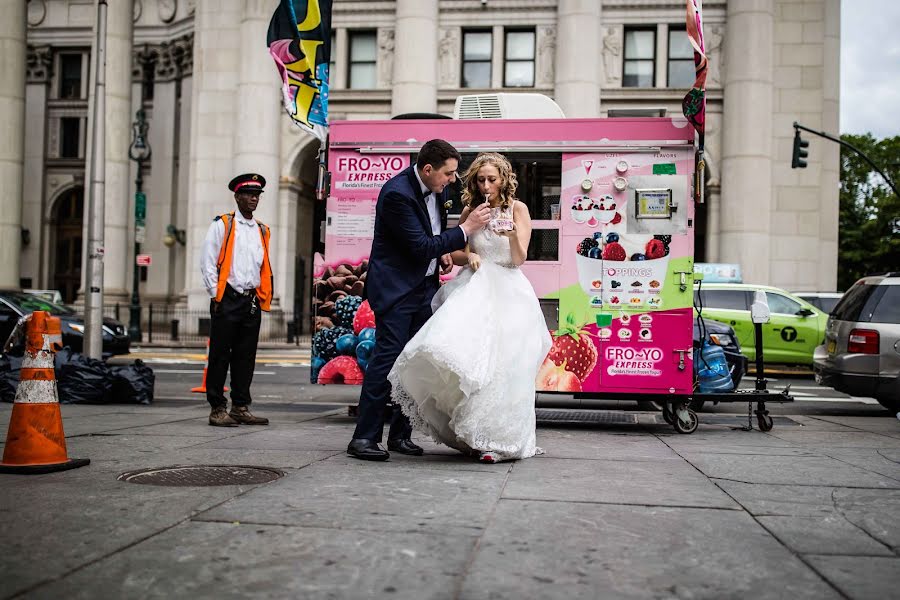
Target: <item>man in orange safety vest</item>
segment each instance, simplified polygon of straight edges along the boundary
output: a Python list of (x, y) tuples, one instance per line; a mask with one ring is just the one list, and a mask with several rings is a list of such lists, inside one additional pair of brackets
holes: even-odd
[[(269, 257), (270, 229), (253, 217), (266, 183), (262, 175), (249, 173), (235, 177), (227, 186), (234, 194), (238, 211), (217, 216), (211, 224), (204, 242), (201, 258), (201, 274), (210, 298), (210, 339), (206, 385), (208, 401), (211, 407), (209, 422), (211, 426), (268, 425), (268, 419), (253, 415), (249, 410), (252, 399), (249, 390), (253, 375), (261, 320), (261, 311), (269, 311), (273, 294), (273, 279)], [(224, 395), (224, 382), (230, 366), (232, 409), (226, 412), (227, 401)]]

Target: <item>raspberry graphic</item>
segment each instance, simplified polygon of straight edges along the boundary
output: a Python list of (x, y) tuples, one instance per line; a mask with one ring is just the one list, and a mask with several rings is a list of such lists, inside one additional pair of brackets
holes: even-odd
[(334, 358), (324, 365), (319, 371), (317, 383), (322, 384), (329, 384), (333, 383), (338, 384), (358, 385), (363, 383), (363, 373), (355, 359), (349, 356), (339, 356)]
[(658, 239), (651, 239), (646, 245), (645, 250), (646, 258), (651, 259), (656, 259), (664, 257), (666, 254), (666, 244), (662, 241)]
[(375, 320), (374, 313), (369, 305), (368, 300), (364, 300), (357, 310), (352, 322), (353, 332), (359, 335), (362, 330), (366, 328), (375, 328)]
[(622, 261), (626, 260), (627, 255), (623, 247), (617, 242), (611, 242), (605, 246), (602, 253), (602, 257), (604, 260), (617, 261)]
[(621, 222), (622, 218), (621, 214), (617, 212), (614, 217), (610, 223), (611, 224), (617, 224)]

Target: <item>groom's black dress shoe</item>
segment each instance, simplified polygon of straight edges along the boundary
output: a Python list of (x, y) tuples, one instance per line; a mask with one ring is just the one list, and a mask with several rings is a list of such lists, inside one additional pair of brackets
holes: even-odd
[(353, 439), (348, 446), (347, 453), (352, 457), (363, 460), (376, 461), (385, 461), (390, 457), (389, 453), (381, 448), (376, 442), (366, 439)]
[(388, 440), (388, 447), (390, 451), (406, 455), (416, 456), (420, 456), (424, 453), (423, 449), (415, 444), (409, 439)]

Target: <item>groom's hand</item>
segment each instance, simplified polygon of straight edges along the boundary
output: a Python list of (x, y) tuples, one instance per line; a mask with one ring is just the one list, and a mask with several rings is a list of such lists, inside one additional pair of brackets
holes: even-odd
[(465, 232), (468, 238), (487, 224), (490, 218), (490, 207), (486, 202), (481, 204), (469, 213), (468, 217), (466, 219), (460, 226)]
[(453, 267), (453, 263), (450, 254), (445, 254), (441, 256), (441, 275), (446, 275), (451, 271)]

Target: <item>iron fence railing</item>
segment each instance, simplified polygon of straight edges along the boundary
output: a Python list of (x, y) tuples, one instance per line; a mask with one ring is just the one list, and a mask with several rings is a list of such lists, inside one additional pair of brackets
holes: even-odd
[[(180, 343), (205, 342), (209, 336), (210, 320), (209, 310), (192, 310), (159, 304), (148, 304), (141, 307), (141, 325), (143, 341), (147, 343)], [(278, 342), (301, 346), (310, 344), (310, 321), (308, 313), (299, 313), (296, 319), (292, 311), (274, 310), (262, 313), (259, 341), (264, 342)], [(130, 308), (126, 305), (118, 304), (104, 306), (104, 316), (113, 318), (122, 323), (127, 331)]]

